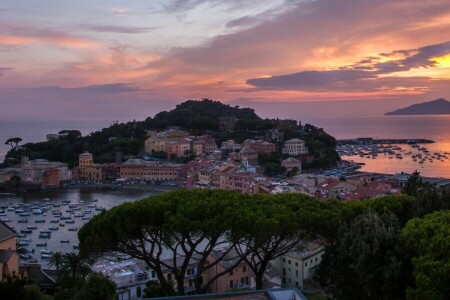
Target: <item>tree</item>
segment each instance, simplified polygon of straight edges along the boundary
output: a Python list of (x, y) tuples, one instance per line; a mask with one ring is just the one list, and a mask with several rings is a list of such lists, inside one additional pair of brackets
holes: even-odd
[[(169, 295), (184, 295), (184, 281), (189, 264), (195, 263), (197, 272), (194, 279), (197, 293), (204, 293), (211, 284), (219, 277), (229, 271), (227, 270), (217, 275), (209, 281), (201, 283), (202, 273), (211, 269), (220, 261), (221, 257), (214, 261), (207, 261), (215, 247), (231, 243), (228, 234), (230, 226), (228, 214), (234, 214), (239, 205), (247, 196), (228, 191), (215, 190), (179, 190), (162, 194), (130, 203), (125, 203), (95, 217), (83, 226), (79, 232), (80, 246), (80, 253), (85, 257), (96, 257), (106, 254), (120, 257), (127, 256), (142, 260), (154, 271), (162, 287)], [(177, 284), (176, 293), (171, 283), (167, 278), (163, 270), (169, 270)], [(171, 259), (162, 259), (169, 254)], [(229, 253), (224, 251), (222, 258)]]
[(53, 266), (55, 267), (57, 272), (59, 273), (61, 266), (62, 266), (64, 257), (62, 253), (60, 252), (53, 252), (51, 256), (48, 263), (48, 266), (53, 267)]
[(22, 140), (23, 139), (19, 137), (15, 137), (13, 138), (9, 138), (5, 143), (5, 144), (10, 145), (12, 149), (14, 149), (18, 147), (18, 145)]
[(41, 292), (38, 287), (25, 287), (27, 280), (25, 277), (19, 276), (15, 274), (7, 275), (0, 283), (0, 294), (2, 299), (15, 300), (46, 300), (51, 298)]
[(390, 213), (381, 215), (369, 210), (355, 218), (350, 224), (341, 226), (335, 243), (327, 250), (323, 261), (318, 270), (318, 275), (322, 283), (332, 287), (333, 295), (339, 299), (398, 299), (404, 297), (404, 292), (410, 278), (409, 266), (399, 246), (398, 239), (400, 224), (395, 215)]
[(401, 233), (401, 239), (402, 243), (412, 256), (412, 261), (414, 272), (415, 285), (410, 286), (407, 291), (407, 299), (447, 299), (450, 295), (450, 211), (439, 211), (426, 215), (423, 219), (416, 218), (409, 221)]
[(405, 185), (402, 190), (402, 192), (411, 196), (417, 197), (420, 193), (427, 189), (431, 189), (431, 185), (427, 183), (425, 183), (420, 175), (420, 172), (416, 171), (409, 176), (407, 181)]
[(78, 254), (74, 252), (69, 253), (65, 253), (62, 255), (60, 272), (63, 276), (64, 283), (72, 287), (76, 287), (80, 285), (87, 277), (91, 270), (89, 265), (85, 259), (84, 259)]
[(156, 281), (148, 281), (144, 290), (144, 298), (148, 298), (163, 297), (169, 296), (166, 291), (165, 291), (161, 285), (161, 284)]
[(76, 300), (88, 300), (92, 299), (101, 300), (114, 300), (116, 293), (116, 286), (115, 282), (111, 281), (108, 276), (103, 274), (94, 272), (90, 274), (86, 281), (82, 286), (76, 296)]
[(269, 262), (288, 252), (301, 243), (304, 239), (304, 235), (300, 230), (298, 220), (296, 213), (281, 203), (278, 199), (267, 197), (259, 197), (258, 201), (248, 201), (242, 204), (241, 208), (233, 220), (232, 231), (236, 238), (235, 246), (235, 250), (252, 271), (255, 275), (256, 289), (262, 289), (263, 277)]

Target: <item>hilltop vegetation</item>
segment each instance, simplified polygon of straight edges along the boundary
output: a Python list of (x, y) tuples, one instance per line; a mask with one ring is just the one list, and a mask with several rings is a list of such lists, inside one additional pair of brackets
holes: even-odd
[[(208, 99), (204, 99), (200, 101), (189, 100), (177, 105), (173, 110), (161, 112), (143, 121), (135, 121), (124, 123), (116, 123), (111, 126), (82, 137), (78, 130), (64, 130), (60, 132), (63, 136), (58, 139), (36, 143), (27, 143), (20, 147), (16, 147), (10, 142), (13, 148), (7, 153), (4, 166), (11, 166), (19, 162), (22, 155), (27, 155), (31, 159), (41, 158), (68, 163), (70, 168), (77, 164), (79, 154), (85, 151), (93, 152), (95, 161), (99, 163), (114, 162), (118, 158), (122, 160), (131, 157), (136, 157), (143, 153), (144, 142), (147, 137), (146, 130), (162, 130), (172, 127), (178, 127), (195, 135), (209, 133), (213, 135), (219, 145), (223, 141), (230, 139), (240, 142), (250, 138), (263, 137), (267, 129), (276, 128), (282, 131), (287, 139), (297, 137), (305, 140), (315, 160), (310, 167), (326, 167), (335, 165), (339, 157), (335, 151), (336, 140), (320, 128), (307, 124), (303, 127), (292, 120), (262, 119), (250, 108), (241, 108), (237, 106), (232, 106)], [(228, 128), (221, 127), (221, 117), (228, 118)], [(281, 149), (281, 143), (277, 146)]]

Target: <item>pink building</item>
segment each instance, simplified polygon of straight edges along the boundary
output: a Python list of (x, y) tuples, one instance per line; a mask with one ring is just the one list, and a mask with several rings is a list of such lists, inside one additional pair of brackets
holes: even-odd
[(226, 174), (221, 175), (220, 178), (219, 187), (223, 189), (231, 190), (236, 191), (243, 193), (254, 193), (254, 188), (256, 184), (256, 174), (246, 171), (237, 171)]
[(218, 259), (222, 258), (215, 268), (213, 268), (207, 277), (210, 278), (230, 268), (231, 266), (236, 265), (232, 270), (220, 277), (211, 285), (211, 293), (223, 293), (234, 289), (249, 288), (253, 288), (255, 284), (254, 277), (253, 273), (245, 262), (241, 262), (237, 264), (239, 259), (235, 251), (230, 251), (223, 260), (223, 252), (226, 249), (219, 249), (212, 252), (210, 256), (210, 260), (215, 261)]
[(259, 154), (269, 154), (276, 151), (276, 147), (274, 143), (269, 142), (262, 140), (256, 140), (250, 139), (248, 140), (247, 140), (242, 143), (242, 147), (246, 147), (250, 148), (254, 150)]

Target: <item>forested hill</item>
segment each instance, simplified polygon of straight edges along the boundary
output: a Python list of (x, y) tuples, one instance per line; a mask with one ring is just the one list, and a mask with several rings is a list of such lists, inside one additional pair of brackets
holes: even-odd
[(12, 166), (20, 161), (22, 155), (27, 155), (31, 159), (41, 158), (68, 163), (71, 168), (77, 164), (79, 154), (85, 151), (93, 152), (95, 161), (99, 163), (114, 162), (118, 158), (125, 159), (143, 154), (144, 142), (147, 137), (147, 130), (163, 130), (169, 127), (178, 127), (195, 135), (209, 133), (213, 135), (219, 145), (222, 141), (233, 139), (240, 143), (246, 139), (263, 137), (267, 129), (276, 128), (283, 131), (286, 139), (296, 137), (304, 139), (312, 154), (318, 158), (313, 166), (327, 166), (335, 164), (339, 158), (335, 150), (336, 140), (321, 129), (311, 125), (299, 126), (295, 120), (263, 119), (258, 116), (253, 109), (236, 106), (232, 106), (208, 99), (203, 99), (200, 101), (188, 100), (176, 106), (173, 110), (161, 112), (143, 121), (135, 121), (124, 123), (116, 123), (82, 138), (78, 130), (63, 130), (64, 136), (59, 139), (36, 143), (30, 143), (14, 148), (7, 153), (4, 166)]

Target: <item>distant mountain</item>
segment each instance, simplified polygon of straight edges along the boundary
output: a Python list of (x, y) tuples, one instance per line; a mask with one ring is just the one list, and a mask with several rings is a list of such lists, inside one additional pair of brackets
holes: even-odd
[(398, 109), (392, 112), (385, 113), (385, 115), (443, 115), (450, 114), (450, 102), (442, 98), (441, 98), (428, 102), (412, 105), (405, 108)]

